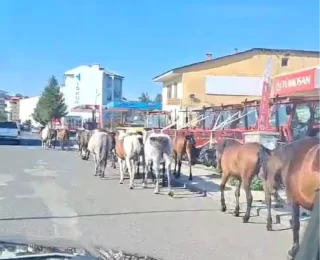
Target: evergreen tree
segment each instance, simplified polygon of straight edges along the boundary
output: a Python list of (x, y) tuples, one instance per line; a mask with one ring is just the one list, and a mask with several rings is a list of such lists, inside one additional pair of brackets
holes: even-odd
[(143, 92), (139, 98), (138, 96), (138, 100), (141, 102), (151, 102), (151, 100), (147, 92), (145, 93)]
[(162, 102), (162, 94), (157, 94), (154, 101), (157, 102)]
[(45, 88), (39, 100), (32, 116), (34, 120), (43, 125), (45, 125), (53, 119), (55, 118), (59, 118), (63, 117), (67, 115), (67, 107), (65, 103), (64, 99), (59, 87), (57, 79), (53, 76), (48, 80), (48, 84)]

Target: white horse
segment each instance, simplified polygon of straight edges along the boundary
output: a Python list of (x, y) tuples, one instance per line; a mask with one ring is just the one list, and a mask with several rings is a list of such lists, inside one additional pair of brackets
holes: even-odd
[(52, 133), (53, 130), (49, 125), (48, 123), (42, 130), (41, 132), (41, 136), (42, 148), (44, 149), (48, 149), (46, 148), (51, 147), (51, 143)]
[(144, 182), (143, 186), (146, 187), (147, 183), (147, 176), (152, 162), (156, 177), (156, 186), (154, 191), (155, 195), (159, 193), (159, 180), (160, 164), (163, 160), (165, 163), (165, 165), (168, 183), (168, 195), (172, 197), (174, 194), (171, 187), (171, 178), (170, 174), (172, 159), (171, 157), (173, 153), (173, 144), (172, 140), (169, 135), (165, 134), (146, 131), (144, 135), (145, 163), (145, 173)]
[(95, 176), (99, 176), (104, 179), (105, 173), (105, 167), (106, 169), (108, 155), (112, 148), (112, 139), (107, 133), (101, 132), (94, 132), (91, 137), (88, 144), (88, 151), (92, 153), (95, 163), (95, 169), (94, 174)]
[(137, 165), (139, 161), (140, 157), (140, 156), (143, 152), (143, 138), (141, 135), (133, 133), (127, 133), (121, 132), (118, 136), (118, 141), (122, 140), (123, 146), (122, 148), (123, 150), (124, 157), (118, 156), (118, 160), (120, 171), (120, 184), (122, 184), (124, 179), (124, 173), (126, 169), (124, 168), (127, 168), (129, 173), (130, 178), (129, 187), (131, 189), (133, 189), (134, 185), (134, 181), (135, 173), (137, 169)]

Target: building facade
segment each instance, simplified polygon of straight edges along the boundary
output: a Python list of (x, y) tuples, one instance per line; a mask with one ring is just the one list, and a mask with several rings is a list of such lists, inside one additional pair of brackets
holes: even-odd
[(241, 52), (236, 52), (230, 55), (212, 59), (212, 55), (207, 55), (206, 60), (204, 61), (184, 66), (170, 70), (154, 78), (153, 81), (162, 83), (162, 87), (163, 109), (170, 111), (184, 110), (187, 108), (194, 108), (213, 105), (240, 103), (246, 99), (250, 100), (259, 98), (261, 91), (261, 82), (267, 62), (271, 57), (272, 61), (272, 76), (305, 68), (319, 64), (319, 51), (313, 51), (293, 50), (261, 49), (256, 48)]
[(7, 93), (6, 91), (0, 90), (0, 112), (1, 114), (5, 114), (6, 112), (6, 104), (5, 100)]
[(68, 109), (68, 117), (82, 118), (84, 120), (88, 120), (92, 118), (92, 113), (93, 109), (97, 110), (95, 114), (99, 121), (105, 122), (108, 118), (108, 114), (103, 111), (101, 118), (99, 107), (104, 107), (114, 101), (122, 101), (122, 85), (124, 77), (118, 74), (103, 68), (98, 64), (91, 65), (83, 65), (65, 72), (65, 80), (64, 84), (61, 88), (61, 92), (63, 93)]
[(10, 121), (20, 121), (20, 102), (21, 98), (20, 97), (8, 96), (5, 100), (6, 106), (5, 110), (7, 114), (7, 119)]
[(19, 107), (20, 105), (19, 112), (19, 118), (22, 123), (28, 120), (31, 120), (31, 124), (35, 126), (36, 126), (39, 124), (33, 119), (32, 114), (33, 114), (40, 97), (41, 96), (36, 96), (34, 97), (24, 98), (19, 101)]

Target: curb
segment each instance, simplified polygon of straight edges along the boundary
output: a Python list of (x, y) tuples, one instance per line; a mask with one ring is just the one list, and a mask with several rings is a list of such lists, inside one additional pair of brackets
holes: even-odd
[[(217, 199), (217, 192), (208, 191), (200, 187), (195, 184), (188, 183), (189, 181), (190, 180), (177, 179), (173, 178), (172, 181), (173, 185), (182, 187), (191, 191), (199, 194), (203, 194), (203, 197), (207, 197), (213, 199)], [(272, 207), (271, 210), (271, 215), (273, 220), (273, 224), (278, 224), (287, 226), (291, 227), (291, 211), (288, 212), (284, 211), (278, 211), (276, 208)], [(253, 215), (252, 212), (255, 212), (257, 217), (258, 216), (262, 217), (266, 219), (267, 217), (267, 209), (266, 205), (260, 204), (262, 205), (254, 205), (251, 210), (251, 216)], [(235, 202), (232, 202), (232, 200), (226, 198), (226, 202), (227, 208), (235, 208)], [(306, 217), (300, 217), (301, 225), (303, 225), (311, 218), (308, 216)], [(220, 196), (220, 192), (218, 191), (219, 196)], [(180, 176), (183, 176), (182, 172)], [(256, 200), (256, 202), (260, 202), (258, 201)], [(233, 187), (232, 190), (234, 190)]]

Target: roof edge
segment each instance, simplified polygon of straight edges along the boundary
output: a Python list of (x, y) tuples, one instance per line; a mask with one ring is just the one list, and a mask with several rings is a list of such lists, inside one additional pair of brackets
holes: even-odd
[(308, 50), (285, 49), (278, 49), (258, 48), (253, 48), (244, 51), (235, 53), (228, 55), (223, 56), (210, 60), (206, 60), (175, 68), (167, 71), (154, 77), (153, 80), (154, 81), (159, 78), (172, 71), (172, 73), (183, 73), (185, 69), (206, 63), (213, 63), (221, 60), (243, 55), (253, 53), (251, 54), (264, 52), (267, 53), (273, 53), (294, 54), (308, 54), (311, 56), (320, 56), (320, 51), (316, 51), (312, 50), (308, 51)]

